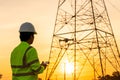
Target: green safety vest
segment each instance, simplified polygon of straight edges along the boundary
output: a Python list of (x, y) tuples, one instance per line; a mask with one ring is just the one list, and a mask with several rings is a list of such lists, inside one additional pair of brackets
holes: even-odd
[(38, 74), (43, 72), (45, 68), (43, 67), (45, 66), (40, 65), (40, 64), (37, 53), (36, 49), (32, 47), (26, 42), (22, 42), (12, 51), (11, 55), (10, 60), (12, 72), (12, 80), (38, 80)]

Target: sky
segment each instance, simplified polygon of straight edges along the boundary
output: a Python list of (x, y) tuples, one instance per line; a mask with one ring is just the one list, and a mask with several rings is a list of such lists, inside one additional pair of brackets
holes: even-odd
[[(32, 44), (37, 50), (40, 61), (47, 61), (49, 56), (50, 47), (52, 39), (52, 35), (54, 27), (57, 10), (58, 2), (58, 0), (0, 0), (0, 74), (3, 74), (3, 76), (2, 80), (11, 80), (11, 76), (10, 61), (10, 54), (14, 47), (15, 47), (20, 43), (19, 36), (19, 28), (21, 24), (25, 22), (29, 22), (33, 23), (38, 34), (36, 36), (35, 34), (35, 39), (33, 44)], [(105, 0), (108, 12), (112, 26), (115, 37), (118, 45), (120, 51), (120, 31), (120, 4), (119, 6), (120, 2), (119, 0)]]

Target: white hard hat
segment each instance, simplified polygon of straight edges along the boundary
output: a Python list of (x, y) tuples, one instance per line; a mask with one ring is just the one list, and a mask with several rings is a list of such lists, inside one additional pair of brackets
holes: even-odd
[(23, 23), (20, 27), (19, 32), (32, 32), (36, 34), (35, 28), (34, 27), (31, 23), (27, 22)]

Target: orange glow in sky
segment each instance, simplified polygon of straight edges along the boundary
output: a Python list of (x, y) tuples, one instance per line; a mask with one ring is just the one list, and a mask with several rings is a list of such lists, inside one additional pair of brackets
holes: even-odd
[[(58, 2), (58, 0), (0, 0), (0, 74), (3, 74), (2, 79), (3, 80), (12, 80), (11, 77), (10, 58), (10, 54), (13, 49), (20, 43), (19, 36), (19, 28), (22, 23), (28, 21), (28, 22), (32, 22), (35, 27), (38, 34), (36, 36), (35, 34), (35, 39), (32, 45), (33, 46), (36, 48), (39, 56), (40, 61), (47, 61), (49, 57), (50, 46), (51, 44), (52, 39), (52, 35), (54, 27), (57, 10)], [(118, 45), (118, 46), (120, 50), (120, 30), (120, 11), (118, 11), (114, 8), (108, 3), (107, 4), (108, 12), (109, 14), (113, 29)], [(70, 73), (73, 72), (73, 64), (67, 62), (66, 65), (66, 72)], [(119, 0), (117, 1), (112, 0), (111, 2), (119, 8), (120, 8), (120, 2)], [(43, 76), (45, 73), (41, 74), (40, 75), (41, 78), (41, 75), (44, 80)]]

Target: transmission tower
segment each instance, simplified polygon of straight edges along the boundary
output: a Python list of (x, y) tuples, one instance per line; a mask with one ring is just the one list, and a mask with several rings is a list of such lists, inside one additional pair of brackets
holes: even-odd
[[(116, 71), (120, 71), (120, 65), (119, 52), (115, 38), (110, 21), (104, 0), (59, 0), (56, 18), (53, 35), (52, 41), (49, 58), (50, 63), (48, 67), (47, 68), (46, 76), (46, 80), (56, 80), (54, 79), (61, 80), (96, 80), (98, 76), (103, 76), (103, 77), (107, 74), (111, 74)], [(65, 72), (65, 68), (64, 64), (67, 63), (65, 62), (73, 64), (74, 70), (70, 73), (68, 73), (64, 74)], [(65, 67), (68, 68), (70, 67)]]

